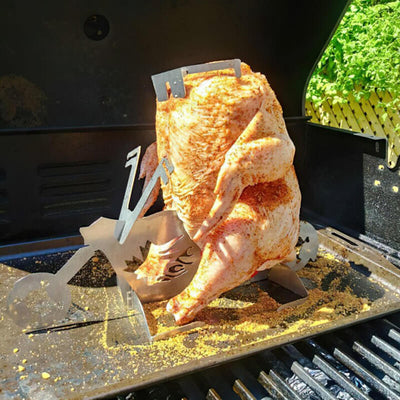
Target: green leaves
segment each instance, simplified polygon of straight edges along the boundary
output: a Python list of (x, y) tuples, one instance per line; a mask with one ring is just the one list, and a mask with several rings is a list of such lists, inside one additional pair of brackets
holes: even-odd
[(393, 100), (383, 105), (396, 111), (400, 96), (400, 0), (395, 1), (381, 0), (355, 0), (350, 6), (332, 39), (318, 64), (310, 81), (306, 96), (307, 100), (320, 104), (326, 99), (332, 99), (335, 103), (347, 101), (348, 94), (352, 92), (357, 100), (368, 98), (376, 89), (390, 92)]

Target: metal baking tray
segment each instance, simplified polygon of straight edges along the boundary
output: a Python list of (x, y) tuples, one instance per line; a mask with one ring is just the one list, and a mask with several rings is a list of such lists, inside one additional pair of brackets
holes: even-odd
[[(400, 309), (400, 271), (376, 251), (365, 244), (330, 228), (318, 230), (320, 242), (319, 259), (314, 263), (310, 263), (300, 274), (310, 293), (309, 299), (302, 305), (277, 311), (275, 305), (295, 300), (293, 294), (266, 280), (240, 287), (229, 292), (198, 316), (207, 323), (203, 328), (149, 345), (138, 346), (131, 342), (130, 321), (112, 277), (106, 270), (100, 271), (101, 280), (91, 278), (97, 263), (92, 260), (83, 270), (81, 279), (70, 282), (73, 302), (67, 320), (59, 325), (33, 331), (22, 331), (2, 312), (0, 328), (1, 342), (0, 399), (28, 398), (52, 399), (57, 398), (94, 398), (111, 397), (181, 375), (243, 357), (258, 352), (390, 313)], [(30, 254), (15, 254), (15, 250), (22, 251), (24, 247), (12, 246), (0, 249), (3, 262), (0, 266), (0, 302), (3, 311), (6, 306), (7, 296), (15, 281), (28, 272), (44, 271), (55, 272), (73, 253), (74, 249), (62, 250), (62, 241), (57, 244), (58, 249), (41, 249), (42, 244), (28, 246)], [(167, 324), (167, 315), (157, 313), (163, 306), (149, 305), (147, 311), (150, 325)], [(78, 246), (79, 240), (70, 240), (68, 245)], [(345, 304), (347, 299), (357, 305)]]

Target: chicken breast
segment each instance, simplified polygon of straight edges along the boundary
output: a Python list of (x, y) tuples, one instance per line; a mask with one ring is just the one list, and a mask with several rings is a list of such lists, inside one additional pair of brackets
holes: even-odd
[[(264, 75), (252, 72), (249, 66), (241, 63), (242, 77), (237, 79), (231, 70), (205, 72), (186, 76), (184, 80), (186, 91), (185, 98), (170, 98), (166, 101), (157, 103), (156, 123), (157, 144), (149, 147), (145, 155), (141, 170), (141, 177), (150, 177), (159, 159), (166, 157), (173, 163), (175, 170), (167, 185), (161, 185), (166, 209), (176, 210), (188, 233), (202, 250), (202, 258), (196, 275), (184, 291), (169, 301), (167, 308), (175, 317), (177, 323), (182, 324), (191, 321), (203, 307), (224, 292), (246, 281), (258, 270), (269, 268), (285, 260), (293, 260), (299, 229), (299, 213), (301, 197), (293, 165), (294, 146), (287, 133), (280, 106)], [(155, 192), (146, 207), (150, 207), (156, 196)]]

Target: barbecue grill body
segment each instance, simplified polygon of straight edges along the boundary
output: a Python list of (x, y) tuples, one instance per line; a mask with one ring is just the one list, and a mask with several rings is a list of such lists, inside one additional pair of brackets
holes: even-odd
[[(242, 1), (236, 0), (166, 0), (139, 2), (75, 1), (63, 2), (42, 1), (39, 8), (34, 2), (3, 0), (0, 6), (0, 191), (0, 250), (13, 244), (43, 239), (66, 238), (77, 235), (79, 227), (88, 225), (100, 216), (117, 219), (129, 171), (124, 168), (126, 154), (140, 144), (144, 148), (155, 140), (154, 126), (155, 98), (150, 75), (177, 67), (221, 59), (239, 58), (266, 75), (283, 108), (288, 130), (296, 146), (295, 164), (302, 192), (302, 216), (313, 222), (333, 226), (354, 236), (361, 235), (387, 251), (393, 262), (397, 262), (400, 248), (400, 194), (391, 189), (399, 185), (400, 177), (398, 169), (390, 170), (385, 166), (387, 140), (311, 124), (304, 115), (304, 92), (312, 70), (346, 8), (346, 0), (273, 1), (257, 0)], [(140, 192), (136, 186), (132, 203), (138, 200)], [(153, 210), (160, 209), (162, 205), (159, 201)]]

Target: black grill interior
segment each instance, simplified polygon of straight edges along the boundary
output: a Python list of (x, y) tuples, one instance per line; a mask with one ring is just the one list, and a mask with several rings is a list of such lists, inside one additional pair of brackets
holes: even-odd
[(120, 400), (165, 400), (198, 399), (217, 400), (224, 399), (263, 400), (276, 399), (280, 400), (321, 399), (365, 400), (370, 399), (400, 399), (400, 312), (384, 319), (380, 319), (278, 348), (262, 352), (248, 358), (185, 376), (169, 382), (113, 398)]
[(41, 216), (60, 216), (97, 210), (99, 212), (107, 212), (110, 207), (110, 200), (112, 193), (111, 167), (108, 162), (88, 164), (81, 164), (77, 163), (69, 164), (44, 165), (38, 167), (38, 175), (40, 178), (40, 186), (41, 212)]
[(8, 201), (6, 187), (6, 174), (4, 169), (0, 169), (0, 225), (5, 223), (8, 222)]

